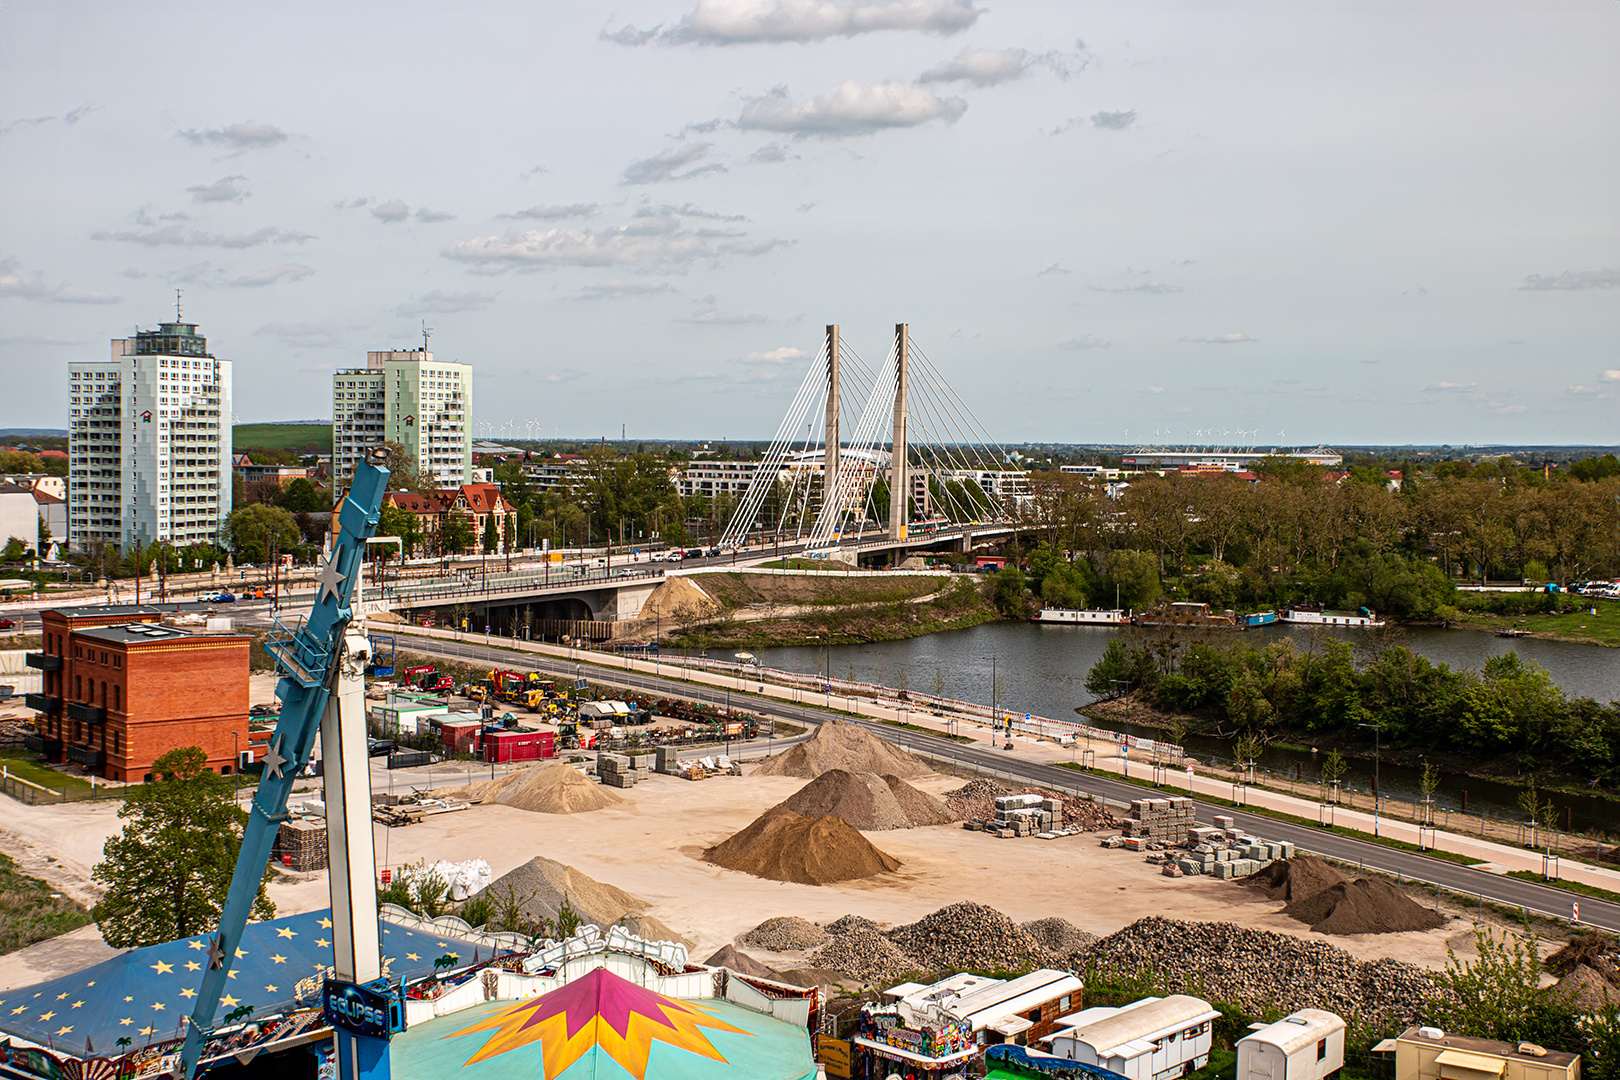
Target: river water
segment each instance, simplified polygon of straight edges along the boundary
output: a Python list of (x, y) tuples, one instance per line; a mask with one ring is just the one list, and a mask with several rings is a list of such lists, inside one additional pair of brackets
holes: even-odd
[[(805, 646), (762, 650), (758, 655), (765, 666), (804, 672), (826, 672), (830, 658), (832, 675), (898, 687), (991, 705), (993, 672), (996, 685), (995, 703), (1005, 710), (1060, 719), (1075, 717), (1074, 709), (1094, 699), (1084, 688), (1085, 677), (1112, 637), (1130, 630), (1006, 622), (898, 641), (855, 646)], [(1433, 662), (1478, 669), (1490, 655), (1511, 651), (1546, 668), (1568, 697), (1592, 697), (1605, 702), (1620, 696), (1620, 650), (1537, 639), (1502, 639), (1486, 632), (1424, 628), (1364, 631), (1279, 625), (1251, 631), (1242, 640), (1257, 647), (1287, 637), (1303, 650), (1316, 635), (1343, 638), (1368, 655), (1379, 647), (1401, 644)], [(1520, 817), (1513, 786), (1468, 777), (1444, 776), (1435, 797), (1437, 808), (1459, 810), (1466, 796), (1468, 810), (1512, 818)], [(1573, 827), (1620, 833), (1620, 802), (1560, 794), (1553, 798), (1562, 816), (1566, 806)], [(1320, 755), (1270, 746), (1259, 762), (1265, 770), (1316, 777)], [(1381, 762), (1378, 775), (1385, 796), (1407, 800), (1420, 797), (1416, 771)], [(1370, 791), (1375, 764), (1352, 759), (1344, 785), (1351, 790)], [(1193, 736), (1187, 748), (1194, 756), (1230, 757), (1230, 744)], [(1216, 643), (1234, 639), (1220, 634)]]

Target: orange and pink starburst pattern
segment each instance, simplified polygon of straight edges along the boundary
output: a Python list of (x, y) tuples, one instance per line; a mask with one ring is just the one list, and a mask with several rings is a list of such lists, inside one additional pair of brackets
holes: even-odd
[(723, 1063), (727, 1062), (701, 1029), (705, 1028), (743, 1035), (750, 1034), (715, 1017), (698, 1004), (669, 998), (628, 982), (604, 969), (596, 969), (552, 992), (517, 1003), (447, 1037), (454, 1037), (484, 1031), (495, 1032), (465, 1064), (469, 1065), (540, 1041), (545, 1080), (554, 1080), (596, 1046), (637, 1080), (644, 1080), (654, 1040)]

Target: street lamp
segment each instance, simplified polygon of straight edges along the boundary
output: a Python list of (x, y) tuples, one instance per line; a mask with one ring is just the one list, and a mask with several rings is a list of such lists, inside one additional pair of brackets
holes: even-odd
[(1373, 788), (1374, 802), (1373, 814), (1374, 818), (1374, 833), (1375, 837), (1379, 836), (1379, 807), (1381, 796), (1379, 778), (1381, 725), (1377, 723), (1360, 723), (1357, 727), (1372, 728), (1375, 732), (1375, 775)]

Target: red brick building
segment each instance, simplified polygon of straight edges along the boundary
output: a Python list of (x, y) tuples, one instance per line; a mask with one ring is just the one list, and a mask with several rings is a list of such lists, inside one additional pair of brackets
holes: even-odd
[(517, 510), (506, 501), (496, 484), (480, 483), (445, 489), (426, 495), (408, 491), (388, 492), (384, 498), (389, 505), (416, 515), (425, 549), (436, 552), (439, 548), (439, 537), (446, 521), (453, 514), (460, 514), (469, 526), (472, 539), (468, 550), (475, 553), (484, 550), (485, 531), (493, 525), (496, 533), (495, 550), (504, 554), (508, 545), (502, 538), (508, 538), (513, 549), (521, 545), (516, 536)]
[(249, 731), (249, 637), (230, 633), (198, 632), (160, 624), (161, 610), (143, 606), (103, 606), (45, 611), (42, 615), (43, 650), (27, 655), (27, 665), (43, 670), (43, 693), (27, 695), (27, 704), (38, 712), (36, 734), (27, 738), (28, 745), (54, 762), (70, 761), (105, 779), (133, 782), (147, 780), (154, 759), (173, 749), (196, 745), (206, 752), (210, 769), (227, 775), (238, 767), (237, 753), (251, 750)]

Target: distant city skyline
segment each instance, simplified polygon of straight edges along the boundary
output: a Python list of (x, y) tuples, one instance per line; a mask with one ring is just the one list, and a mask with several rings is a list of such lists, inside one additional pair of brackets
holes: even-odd
[(1186, 442), (1188, 430), (1256, 431), (1256, 444), (1617, 444), (1620, 431), (1620, 6), (1611, 1), (1401, 5), (1002, 4), (965, 0), (637, 0), (611, 9), (497, 4), (475, 7), (289, 4), (246, 10), (187, 2), (126, 6), (15, 0), (0, 7), (0, 367), (7, 375), (0, 427), (65, 427), (69, 363), (106, 360), (107, 341), (173, 318), (176, 287), (218, 356), (233, 361), (238, 422), (321, 415), (336, 370), (363, 366), (367, 351), (420, 347), (425, 323), (439, 358), (473, 366), (473, 435), (532, 419), (566, 437), (769, 440), (829, 322), (875, 369), (898, 321), (1004, 444)]

